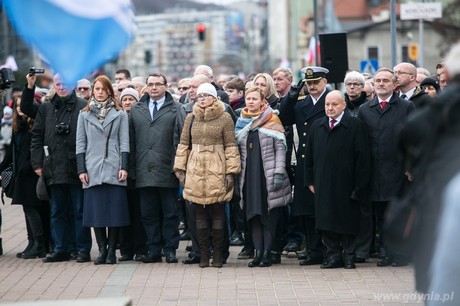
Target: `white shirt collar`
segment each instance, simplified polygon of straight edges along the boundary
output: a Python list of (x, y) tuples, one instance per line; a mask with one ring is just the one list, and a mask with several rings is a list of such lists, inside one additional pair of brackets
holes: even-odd
[[(344, 114), (344, 112), (343, 112), (335, 119), (336, 121), (335, 125), (339, 124)], [(330, 123), (332, 120), (333, 119), (329, 118), (329, 125)]]

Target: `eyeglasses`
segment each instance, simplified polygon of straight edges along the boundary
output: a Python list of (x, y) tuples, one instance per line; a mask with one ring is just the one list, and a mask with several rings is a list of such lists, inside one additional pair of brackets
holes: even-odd
[(352, 83), (346, 83), (347, 88), (348, 87), (353, 87), (351, 86), (358, 87), (364, 85), (360, 83), (356, 83), (350, 82)]
[(85, 91), (89, 90), (89, 87), (78, 87), (77, 90), (80, 91)]
[(166, 84), (158, 82), (156, 83), (148, 83), (147, 86), (150, 87), (158, 87)]
[(177, 89), (182, 91), (183, 90), (184, 91), (189, 89), (191, 87), (177, 87), (179, 88)]
[(199, 100), (204, 100), (212, 95), (206, 94), (200, 94), (202, 95), (198, 95), (197, 98)]

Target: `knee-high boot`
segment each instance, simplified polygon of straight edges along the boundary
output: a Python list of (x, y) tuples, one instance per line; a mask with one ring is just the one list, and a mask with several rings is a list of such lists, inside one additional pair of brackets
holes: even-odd
[(201, 254), (199, 267), (200, 266), (201, 268), (208, 267), (209, 267), (209, 229), (207, 221), (203, 220), (197, 220), (196, 222), (197, 226), (197, 230), (198, 242)]
[(213, 253), (213, 259), (212, 263), (213, 267), (219, 268), (223, 266), (223, 262), (222, 253), (224, 244), (225, 234), (225, 220), (213, 220), (213, 228), (212, 233), (213, 241), (212, 239)]
[(116, 259), (116, 245), (118, 240), (118, 236), (119, 228), (115, 227), (109, 227), (108, 230), (108, 250), (105, 264), (116, 264), (117, 260)]
[(96, 237), (96, 241), (99, 249), (99, 254), (95, 261), (94, 262), (95, 265), (105, 264), (106, 263), (107, 253), (107, 239), (106, 228), (104, 227), (100, 228), (95, 226), (94, 231)]

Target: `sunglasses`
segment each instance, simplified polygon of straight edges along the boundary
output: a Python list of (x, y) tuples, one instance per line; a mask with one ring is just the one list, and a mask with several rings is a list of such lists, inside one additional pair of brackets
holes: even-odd
[(78, 87), (77, 90), (80, 91), (85, 91), (89, 90), (89, 87)]
[(178, 90), (184, 90), (184, 91), (189, 89), (191, 87), (178, 87)]

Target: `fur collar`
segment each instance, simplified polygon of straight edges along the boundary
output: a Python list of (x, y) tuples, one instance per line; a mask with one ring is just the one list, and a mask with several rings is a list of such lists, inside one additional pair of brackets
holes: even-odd
[(223, 104), (220, 100), (216, 100), (214, 103), (207, 107), (203, 109), (196, 102), (193, 108), (193, 113), (195, 117), (198, 121), (210, 121), (215, 119), (221, 116), (223, 113), (225, 109)]

